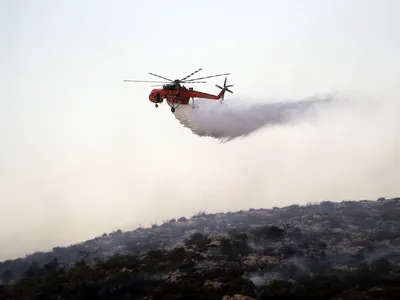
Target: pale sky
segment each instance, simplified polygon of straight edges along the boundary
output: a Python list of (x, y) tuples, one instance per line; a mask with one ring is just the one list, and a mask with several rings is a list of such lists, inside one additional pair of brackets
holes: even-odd
[[(400, 0), (255, 1), (217, 0), (189, 1), (81, 1), (34, 1), (0, 0), (0, 19), (0, 260), (85, 240), (119, 228), (125, 230), (175, 217), (190, 216), (201, 210), (211, 212), (286, 205), (311, 201), (391, 197), (400, 195), (400, 127), (397, 115), (400, 107)], [(196, 136), (177, 122), (165, 104), (157, 110), (148, 100), (150, 85), (121, 83), (126, 78), (158, 80), (147, 72), (180, 79), (201, 67), (201, 76), (229, 72), (228, 84), (234, 84), (233, 95), (229, 94), (226, 101), (278, 101), (286, 99), (298, 100), (311, 96), (338, 91), (351, 92), (358, 100), (353, 104), (322, 113), (318, 120), (289, 127), (266, 129), (248, 138), (225, 144)], [(222, 77), (194, 87), (216, 94), (215, 84), (222, 84)]]

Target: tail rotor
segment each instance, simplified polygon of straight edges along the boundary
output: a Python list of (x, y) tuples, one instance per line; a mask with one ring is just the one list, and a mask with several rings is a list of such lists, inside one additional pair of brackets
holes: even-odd
[(224, 83), (223, 87), (220, 86), (216, 84), (216, 88), (217, 87), (222, 90), (222, 94), (220, 99), (219, 101), (222, 105), (222, 101), (224, 100), (225, 91), (227, 91), (233, 94), (233, 92), (228, 88), (235, 86), (233, 85), (226, 85), (227, 79), (226, 77)]

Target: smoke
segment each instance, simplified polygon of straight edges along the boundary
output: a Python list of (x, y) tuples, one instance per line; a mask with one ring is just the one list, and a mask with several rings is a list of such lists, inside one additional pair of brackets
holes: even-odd
[(399, 196), (400, 152), (397, 97), (372, 99), (359, 95), (341, 93), (298, 100), (256, 102), (246, 97), (236, 100), (228, 97), (223, 104), (208, 100), (195, 100), (196, 108), (188, 107), (186, 119), (182, 117), (185, 111), (180, 107), (174, 115), (188, 124), (190, 130), (178, 123), (166, 105), (157, 109), (145, 101), (132, 101), (131, 91), (113, 97), (125, 100), (105, 102), (100, 90), (98, 98), (103, 100), (104, 106), (95, 101), (86, 114), (77, 102), (73, 109), (54, 109), (51, 113), (43, 109), (24, 114), (24, 105), (20, 109), (20, 119), (13, 117), (19, 127), (4, 133), (2, 152), (0, 189), (3, 202), (0, 211), (0, 240), (7, 246), (0, 249), (0, 260), (54, 247), (82, 241), (115, 229), (130, 230), (141, 224), (145, 226), (182, 216), (189, 217), (200, 210), (208, 212), (223, 212), (252, 208), (304, 204), (310, 201), (357, 199)]
[(237, 99), (231, 100), (223, 105), (218, 102), (207, 100), (195, 100), (194, 105), (187, 105), (178, 107), (174, 115), (181, 124), (188, 128), (195, 134), (202, 137), (207, 136), (215, 138), (222, 142), (227, 142), (240, 137), (245, 137), (266, 126), (278, 126), (294, 124), (297, 121), (316, 116), (316, 109), (321, 108), (325, 108), (335, 100), (340, 99), (330, 95), (322, 97), (312, 97), (307, 99), (294, 101), (287, 101), (246, 105), (239, 105)]

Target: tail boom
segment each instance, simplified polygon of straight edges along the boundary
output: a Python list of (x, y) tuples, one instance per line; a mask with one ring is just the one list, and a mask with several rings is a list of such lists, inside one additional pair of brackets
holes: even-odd
[(227, 78), (225, 78), (224, 85), (223, 87), (222, 87), (218, 85), (215, 86), (221, 89), (221, 90), (219, 94), (217, 95), (210, 94), (193, 90), (190, 90), (186, 92), (186, 95), (192, 98), (200, 98), (216, 100), (223, 100), (226, 91), (233, 93), (229, 88), (233, 86), (234, 85), (226, 85)]

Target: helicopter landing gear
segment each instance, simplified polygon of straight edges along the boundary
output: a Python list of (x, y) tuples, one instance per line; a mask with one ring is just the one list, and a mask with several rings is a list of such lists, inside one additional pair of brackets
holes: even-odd
[(172, 114), (173, 113), (175, 112), (175, 108), (173, 106), (171, 109)]
[(155, 104), (155, 107), (158, 108), (158, 104)]

